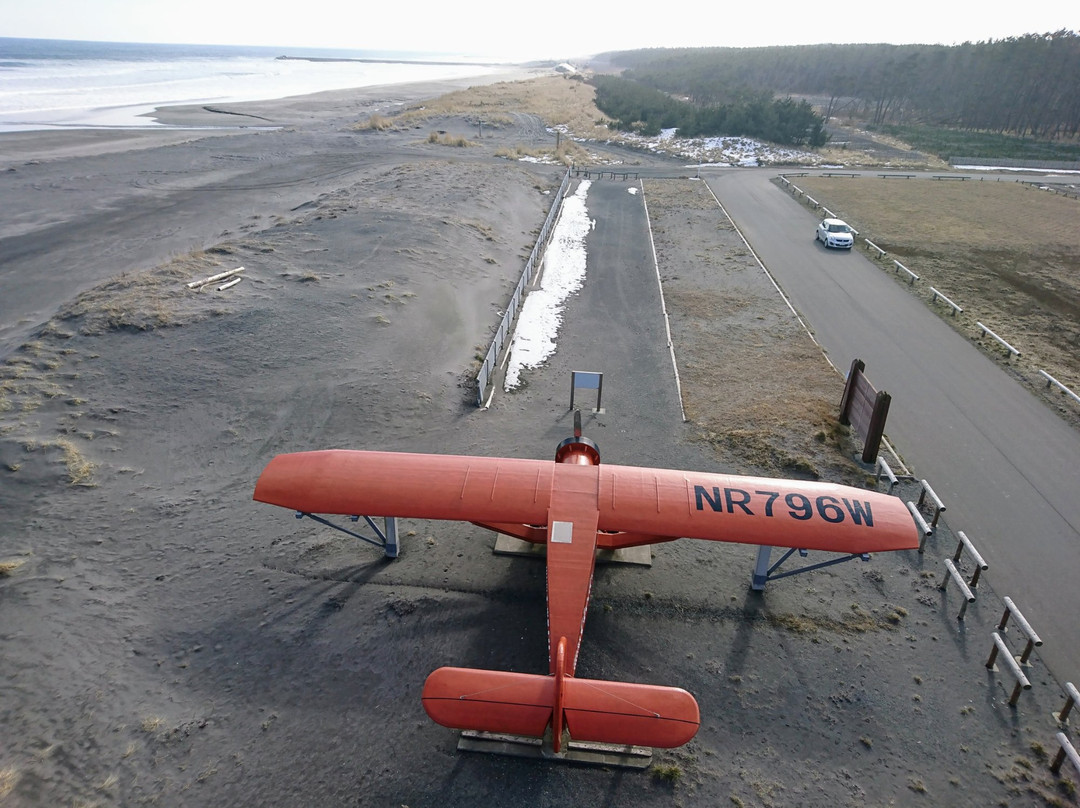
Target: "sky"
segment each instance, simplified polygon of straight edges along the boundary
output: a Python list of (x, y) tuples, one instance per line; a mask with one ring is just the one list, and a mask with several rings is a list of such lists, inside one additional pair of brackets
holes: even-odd
[(858, 42), (953, 44), (1068, 29), (1080, 32), (1080, 4), (1074, 0), (1029, 0), (1023, 3), (962, 4), (956, 0), (910, 0), (900, 3), (764, 2), (759, 6), (714, 2), (693, 10), (683, 3), (668, 11), (653, 3), (643, 5), (594, 0), (543, 3), (500, 0), (420, 0), (369, 2), (362, 0), (318, 0), (311, 2), (259, 0), (0, 0), (0, 36), (111, 41), (343, 48), (479, 54), (519, 60), (560, 59), (606, 51), (651, 47), (754, 46)]

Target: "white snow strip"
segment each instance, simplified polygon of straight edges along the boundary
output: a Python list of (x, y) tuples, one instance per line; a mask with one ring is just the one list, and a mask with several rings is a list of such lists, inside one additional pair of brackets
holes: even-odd
[(1030, 168), (1022, 167), (994, 166), (970, 165), (957, 165), (952, 167), (957, 170), (967, 170), (976, 171), (980, 170), (991, 171), (997, 171), (1032, 172), (1051, 175), (1062, 174), (1080, 174), (1080, 171), (1065, 169)]
[(507, 392), (519, 386), (523, 369), (539, 367), (556, 350), (556, 340), (566, 298), (583, 287), (586, 271), (586, 238), (592, 227), (586, 205), (586, 196), (592, 181), (582, 180), (574, 194), (564, 200), (551, 240), (546, 250), (540, 288), (532, 291), (524, 299), (511, 343), (504, 387)]

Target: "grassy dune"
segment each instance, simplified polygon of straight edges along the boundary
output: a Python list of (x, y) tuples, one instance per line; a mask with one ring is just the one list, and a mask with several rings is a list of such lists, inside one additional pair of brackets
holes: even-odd
[(1080, 385), (1080, 201), (1010, 180), (953, 182), (885, 180), (871, 176), (857, 179), (805, 177), (798, 180), (801, 187), (860, 231), (859, 244), (867, 237), (889, 254), (883, 265), (898, 260), (922, 278), (914, 291), (930, 301), (933, 286), (965, 310), (953, 316), (950, 309), (939, 303), (938, 312), (967, 335), (978, 335), (977, 321), (981, 321), (1024, 353), (1019, 366), (1040, 367), (1077, 391)]

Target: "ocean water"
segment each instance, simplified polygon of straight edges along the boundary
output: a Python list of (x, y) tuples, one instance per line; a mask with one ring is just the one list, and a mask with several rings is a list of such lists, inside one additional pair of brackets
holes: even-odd
[(128, 127), (146, 128), (162, 126), (144, 115), (156, 107), (177, 104), (217, 103), (280, 98), (322, 91), (482, 75), (506, 66), (459, 55), (249, 47), (87, 42), (0, 38), (0, 132), (59, 128)]

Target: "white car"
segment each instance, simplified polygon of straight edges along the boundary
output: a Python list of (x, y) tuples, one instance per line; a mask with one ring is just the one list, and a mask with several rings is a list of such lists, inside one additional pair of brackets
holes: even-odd
[(852, 249), (855, 231), (842, 220), (833, 218), (826, 218), (819, 223), (816, 230), (816, 239), (820, 241), (828, 248)]

